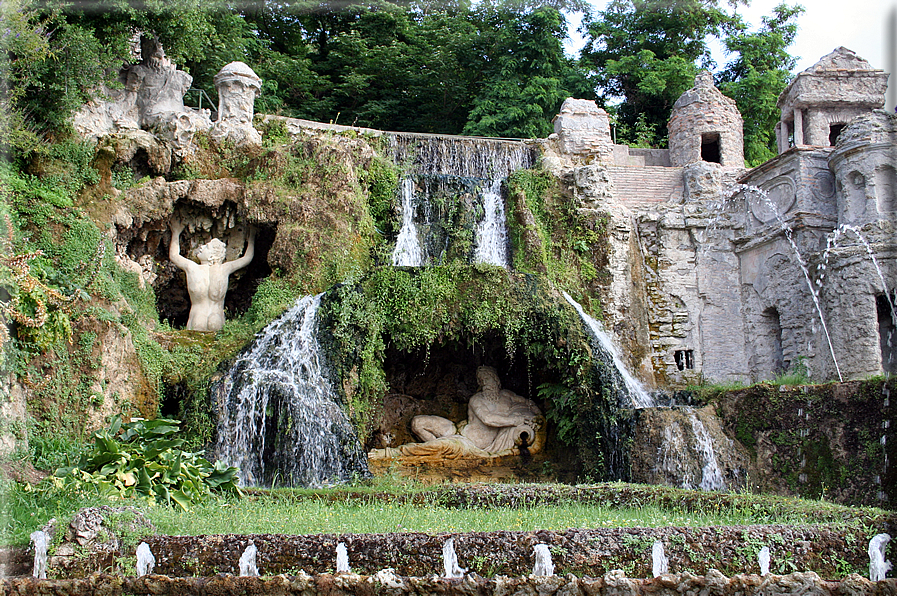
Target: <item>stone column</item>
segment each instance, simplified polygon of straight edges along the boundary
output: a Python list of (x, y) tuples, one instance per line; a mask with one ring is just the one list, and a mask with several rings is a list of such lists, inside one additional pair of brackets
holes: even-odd
[(803, 131), (803, 111), (799, 108), (795, 107), (793, 112), (794, 116), (794, 146), (800, 146), (804, 144)]
[(778, 155), (784, 153), (787, 149), (787, 123), (781, 120), (775, 125), (775, 131)]

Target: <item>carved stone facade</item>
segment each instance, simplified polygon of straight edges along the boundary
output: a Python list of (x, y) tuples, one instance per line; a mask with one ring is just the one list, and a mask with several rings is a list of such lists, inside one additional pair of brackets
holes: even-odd
[(876, 69), (849, 49), (840, 46), (808, 69), (798, 74), (779, 99), (777, 105), (781, 110), (781, 120), (776, 129), (777, 140), (780, 154), (792, 146), (833, 146), (843, 128), (853, 119), (871, 110), (883, 107), (885, 102), (884, 96), (887, 86), (888, 74)]
[[(883, 104), (887, 75), (841, 47), (797, 78), (778, 101), (786, 119), (798, 113), (805, 133), (800, 144), (747, 173), (743, 168), (741, 119), (732, 102), (713, 87), (709, 73), (703, 73), (676, 104), (670, 125), (670, 168), (652, 167), (618, 159), (586, 177), (576, 166), (560, 173), (578, 202), (594, 196), (595, 208), (611, 216), (610, 245), (613, 280), (602, 298), (606, 324), (630, 355), (630, 364), (648, 384), (677, 386), (702, 381), (763, 380), (787, 372), (804, 372), (814, 379), (850, 379), (897, 371), (897, 145), (897, 116), (873, 109)], [(651, 184), (664, 171), (679, 180), (679, 190), (662, 196)], [(707, 134), (718, 140), (719, 160), (701, 154)], [(647, 336), (648, 352), (631, 349), (631, 338)], [(844, 123), (844, 127), (829, 147), (829, 123)]]

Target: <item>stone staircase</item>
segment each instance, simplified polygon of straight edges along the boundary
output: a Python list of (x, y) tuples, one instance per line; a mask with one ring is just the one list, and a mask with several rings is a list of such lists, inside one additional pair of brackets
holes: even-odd
[(630, 208), (650, 205), (681, 197), (683, 192), (682, 168), (654, 166), (608, 166), (607, 171), (616, 188), (615, 197), (621, 203)]

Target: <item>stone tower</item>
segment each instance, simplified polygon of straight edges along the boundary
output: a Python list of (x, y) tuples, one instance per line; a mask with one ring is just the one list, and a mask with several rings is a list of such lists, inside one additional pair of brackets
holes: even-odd
[(707, 70), (699, 72), (695, 79), (695, 86), (684, 93), (675, 103), (668, 126), (670, 159), (673, 166), (680, 167), (701, 161), (721, 164), (727, 168), (744, 168), (743, 145), (743, 121), (734, 101), (721, 93), (713, 84), (712, 74)]
[(781, 121), (775, 126), (779, 153), (783, 153), (793, 146), (834, 146), (838, 136), (846, 124), (858, 116), (884, 106), (888, 74), (874, 68), (866, 61), (847, 48), (840, 47), (821, 59), (815, 65), (800, 73), (796, 77), (779, 98), (777, 105), (781, 111)]

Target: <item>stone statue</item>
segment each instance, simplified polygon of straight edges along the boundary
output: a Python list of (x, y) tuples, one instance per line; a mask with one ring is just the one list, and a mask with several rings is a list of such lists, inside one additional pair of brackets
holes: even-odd
[(225, 319), (224, 304), (230, 274), (248, 265), (254, 257), (255, 229), (250, 227), (245, 254), (241, 257), (230, 262), (225, 262), (227, 248), (225, 243), (216, 238), (196, 248), (195, 255), (200, 260), (199, 264), (180, 255), (180, 235), (185, 225), (176, 219), (171, 222), (172, 237), (169, 252), (169, 258), (176, 266), (185, 271), (187, 278), (187, 285), (191, 306), (187, 327), (188, 330), (205, 331), (218, 331), (223, 327)]
[(501, 389), (497, 373), (492, 367), (482, 366), (477, 369), (477, 378), (480, 385), (479, 391), (471, 397), (468, 406), (468, 419), (458, 424), (439, 416), (415, 416), (411, 422), (412, 431), (424, 442), (403, 445), (397, 448), (378, 449), (371, 452), (370, 457), (420, 456), (447, 459), (470, 457), (491, 457), (514, 454), (522, 449), (528, 453), (534, 453), (540, 450), (544, 434), (540, 433), (544, 420), (538, 407), (535, 403), (510, 391)]
[(190, 75), (176, 67), (166, 56), (163, 47), (156, 37), (141, 36), (141, 62), (128, 69), (126, 87), (135, 91), (140, 128), (147, 130), (154, 129), (173, 142), (175, 147), (181, 149), (188, 148), (195, 132), (209, 130), (211, 123), (207, 110), (197, 111), (186, 107), (182, 99), (191, 86), (193, 80)]
[(232, 62), (227, 65), (213, 78), (219, 97), (218, 119), (213, 125), (209, 135), (218, 143), (228, 139), (237, 146), (246, 145), (261, 145), (261, 135), (252, 125), (254, 113), (254, 102), (260, 93), (261, 80), (248, 65), (242, 62)]
[(167, 57), (161, 44), (156, 37), (141, 36), (141, 62), (129, 69), (127, 87), (135, 89), (139, 118), (139, 126), (144, 129), (149, 129), (167, 120), (174, 114), (186, 111), (183, 98), (192, 83), (192, 77), (187, 73), (178, 69)]

